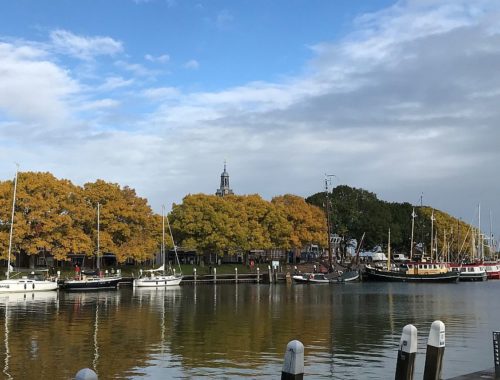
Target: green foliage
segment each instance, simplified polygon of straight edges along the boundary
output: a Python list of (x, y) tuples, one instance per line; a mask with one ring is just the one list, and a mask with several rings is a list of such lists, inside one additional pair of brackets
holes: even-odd
[[(364, 248), (371, 248), (376, 245), (387, 245), (388, 230), (391, 229), (391, 246), (397, 251), (406, 252), (410, 251), (412, 212), (413, 206), (408, 203), (391, 203), (379, 200), (375, 194), (362, 189), (358, 189), (343, 185), (335, 188), (328, 195), (332, 206), (331, 211), (332, 231), (346, 238), (355, 238), (359, 241), (365, 232)], [(447, 230), (449, 235), (454, 230), (454, 239), (450, 248), (451, 252), (458, 252), (463, 241), (458, 239), (458, 225), (463, 234), (471, 227), (440, 211), (435, 211), (434, 237), (437, 231), (440, 237)], [(430, 252), (430, 237), (432, 209), (427, 207), (415, 207), (416, 216), (414, 230), (414, 242), (422, 242), (427, 245), (426, 252)], [(325, 201), (325, 192), (320, 192), (306, 199), (307, 202), (320, 207), (324, 207)]]

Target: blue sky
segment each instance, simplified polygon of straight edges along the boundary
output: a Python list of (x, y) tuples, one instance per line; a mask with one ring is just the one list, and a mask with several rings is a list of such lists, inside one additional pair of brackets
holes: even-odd
[(337, 182), (374, 191), (381, 199), (418, 203), (423, 192), (423, 202), (475, 223), (478, 202), (500, 220), (500, 207), (497, 200), (500, 129), (500, 79), (497, 74), (500, 63), (500, 5), (495, 0), (315, 1), (238, 1), (122, 0), (118, 1), (3, 1), (0, 10), (0, 172), (3, 179), (12, 177), (18, 161), (22, 170), (48, 171), (79, 184), (100, 178), (132, 187), (158, 211), (163, 203), (179, 202), (186, 193), (215, 193), (224, 160), (228, 161), (232, 186), (237, 194), (259, 193), (267, 199), (287, 192), (307, 196), (322, 190), (324, 173), (337, 174)]

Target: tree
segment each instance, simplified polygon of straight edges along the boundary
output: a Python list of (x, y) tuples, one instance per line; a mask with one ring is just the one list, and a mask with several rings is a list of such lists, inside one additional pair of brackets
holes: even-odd
[(319, 244), (323, 246), (327, 246), (327, 229), (325, 213), (322, 209), (313, 205), (309, 204), (301, 197), (295, 195), (287, 194), (282, 196), (274, 197), (271, 202), (282, 212), (285, 214), (287, 219), (291, 226), (291, 233), (289, 239), (290, 246), (296, 249), (300, 249), (309, 244)]

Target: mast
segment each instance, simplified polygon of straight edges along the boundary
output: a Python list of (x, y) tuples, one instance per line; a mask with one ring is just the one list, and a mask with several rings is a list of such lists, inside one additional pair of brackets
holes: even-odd
[(478, 208), (478, 259), (480, 260), (484, 259), (482, 257), (482, 250), (481, 231), (481, 206), (479, 203)]
[(413, 256), (413, 246), (414, 228), (414, 221), (416, 216), (415, 212), (415, 208), (413, 206), (412, 215), (411, 213), (412, 219), (411, 236), (410, 256), (410, 260), (412, 260)]
[(170, 235), (172, 240), (174, 251), (176, 258), (177, 263), (179, 268), (180, 273), (182, 276), (182, 271), (179, 260), (176, 246), (173, 236), (170, 224), (167, 216), (165, 216), (167, 223)]
[(19, 166), (20, 165), (16, 164), (17, 167), (14, 182), (14, 189), (13, 198), (12, 209), (11, 220), (10, 231), (9, 240), (8, 257), (7, 272), (6, 277), (7, 281), (10, 277), (11, 259), (12, 242), (14, 221), (15, 209), (16, 196), (17, 186), (17, 182), (18, 176)]
[(432, 262), (433, 260), (433, 253), (434, 249), (433, 242), (433, 226), (435, 218), (434, 215), (434, 210), (432, 210), (431, 221), (431, 238), (430, 251), (431, 249), (430, 256)]
[(161, 251), (161, 255), (163, 271), (163, 275), (165, 275), (165, 207), (166, 206), (162, 205), (162, 238)]
[(97, 270), (100, 271), (100, 203), (97, 203)]
[(390, 271), (391, 269), (391, 250), (390, 229), (389, 227), (388, 234), (388, 251), (387, 266), (387, 270)]
[(329, 179), (334, 176), (325, 174), (325, 200), (326, 204), (327, 223), (327, 227), (328, 249), (329, 271), (333, 271), (332, 255), (331, 234), (331, 230), (330, 205), (328, 186)]

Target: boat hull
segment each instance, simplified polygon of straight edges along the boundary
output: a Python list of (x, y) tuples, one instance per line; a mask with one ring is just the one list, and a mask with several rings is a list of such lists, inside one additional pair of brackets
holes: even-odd
[(99, 290), (103, 290), (116, 289), (121, 279), (119, 276), (115, 278), (90, 278), (79, 280), (64, 280), (61, 285), (61, 289), (71, 291)]
[(156, 276), (154, 277), (148, 277), (135, 279), (133, 283), (133, 287), (146, 287), (153, 288), (173, 286), (178, 286), (182, 280), (182, 276)]
[(57, 290), (58, 286), (57, 282), (51, 281), (42, 280), (20, 279), (9, 279), (0, 281), (0, 293), (7, 293), (22, 292), (26, 293), (29, 292), (48, 291)]
[(452, 272), (443, 273), (437, 274), (419, 274), (415, 275), (402, 273), (398, 272), (381, 270), (376, 268), (372, 268), (366, 267), (364, 275), (368, 280), (378, 281), (395, 282), (406, 282), (429, 283), (439, 283), (441, 282), (445, 283), (456, 282), (459, 280), (460, 274)]
[(460, 275), (460, 281), (485, 281), (487, 280), (487, 276), (486, 272), (478, 273), (467, 273), (461, 272)]

